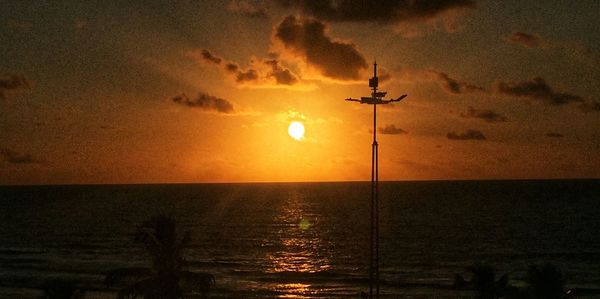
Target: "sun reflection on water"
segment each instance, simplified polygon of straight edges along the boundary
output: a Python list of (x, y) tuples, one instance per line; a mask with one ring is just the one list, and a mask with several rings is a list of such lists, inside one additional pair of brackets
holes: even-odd
[(316, 291), (310, 289), (310, 285), (301, 283), (289, 283), (287, 284), (281, 284), (276, 287), (276, 290), (282, 292), (286, 293), (279, 296), (279, 298), (306, 298), (306, 295), (316, 294)]
[(327, 253), (326, 247), (321, 237), (321, 229), (319, 225), (319, 215), (315, 210), (308, 199), (298, 192), (291, 192), (279, 207), (280, 211), (274, 219), (280, 229), (273, 235), (277, 237), (273, 242), (275, 246), (273, 251), (267, 254), (267, 258), (270, 262), (270, 272), (281, 275), (292, 274), (300, 274), (297, 279), (284, 284), (277, 284), (274, 291), (285, 293), (280, 298), (304, 298), (308, 295), (313, 295), (318, 291), (311, 287), (303, 278), (302, 274), (313, 274), (331, 269), (331, 263)]

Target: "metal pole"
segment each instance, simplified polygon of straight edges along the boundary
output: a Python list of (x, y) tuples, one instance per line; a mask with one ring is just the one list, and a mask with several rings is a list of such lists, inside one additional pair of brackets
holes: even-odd
[(373, 291), (375, 270), (374, 263), (374, 258), (373, 258), (375, 250), (374, 246), (375, 242), (374, 229), (375, 205), (374, 206), (375, 190), (375, 161), (376, 145), (376, 141), (375, 136), (372, 145), (372, 158), (371, 181), (371, 190), (370, 213), (370, 255), (369, 278), (369, 298), (372, 299), (373, 297)]
[(361, 97), (360, 99), (348, 98), (345, 101), (354, 101), (363, 104), (373, 104), (373, 132), (372, 155), (371, 182), (370, 217), (370, 224), (369, 239), (370, 243), (369, 280), (369, 290), (368, 299), (379, 298), (380, 292), (380, 281), (379, 262), (380, 258), (379, 245), (379, 238), (380, 234), (379, 225), (379, 209), (378, 186), (378, 154), (377, 129), (377, 104), (389, 104), (393, 102), (398, 102), (408, 95), (403, 95), (396, 99), (384, 100), (383, 98), (387, 92), (377, 92), (378, 83), (377, 70), (377, 65), (375, 61), (373, 69), (374, 74), (373, 78), (369, 79), (369, 85), (372, 89), (371, 97)]
[[(371, 298), (379, 298), (379, 246), (378, 209), (378, 145), (376, 137), (377, 126), (376, 128), (377, 119), (376, 115), (377, 109), (376, 98), (377, 86), (373, 86), (372, 99), (373, 97), (373, 133), (372, 156), (372, 168), (371, 187), (372, 189), (371, 208), (371, 262), (372, 268), (371, 273), (370, 292)], [(375, 61), (374, 66), (374, 78), (377, 78), (377, 65)], [(375, 284), (375, 297), (373, 297), (373, 284)]]
[(380, 285), (379, 256), (379, 211), (378, 188), (378, 144), (376, 141), (375, 146), (375, 194), (374, 198), (375, 206), (374, 211), (375, 209), (375, 234), (374, 232), (375, 238), (375, 268), (376, 294), (376, 298), (379, 298), (380, 289)]

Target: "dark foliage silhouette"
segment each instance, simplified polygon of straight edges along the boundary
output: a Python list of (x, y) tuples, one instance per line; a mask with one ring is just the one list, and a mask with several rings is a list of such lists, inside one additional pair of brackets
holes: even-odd
[(152, 268), (122, 268), (111, 271), (106, 277), (106, 283), (110, 286), (122, 286), (117, 298), (122, 299), (131, 298), (158, 299), (172, 299), (184, 297), (184, 291), (192, 291), (201, 293), (203, 297), (207, 298), (211, 287), (215, 285), (213, 275), (206, 273), (196, 273), (183, 270), (185, 263), (183, 256), (183, 251), (190, 241), (190, 233), (186, 232), (181, 238), (177, 235), (176, 224), (174, 220), (166, 216), (161, 215), (146, 221), (138, 230), (135, 237), (135, 241), (142, 244), (152, 258)]
[(526, 279), (529, 285), (529, 292), (532, 299), (553, 299), (566, 298), (565, 287), (565, 280), (560, 270), (551, 264), (544, 264), (540, 265), (534, 265), (529, 268)]
[(42, 287), (43, 291), (42, 299), (79, 299), (84, 298), (84, 291), (78, 288), (75, 283), (59, 280), (50, 280), (46, 281)]
[(481, 299), (494, 299), (498, 298), (515, 299), (559, 299), (568, 298), (574, 296), (589, 294), (595, 294), (594, 290), (580, 289), (572, 289), (566, 292), (565, 283), (565, 279), (562, 273), (558, 268), (551, 264), (533, 265), (529, 267), (527, 274), (525, 278), (526, 285), (522, 287), (509, 286), (508, 275), (504, 275), (499, 279), (495, 281), (495, 271), (491, 266), (483, 265), (478, 265), (467, 268), (467, 271), (471, 273), (472, 278), (467, 280), (458, 274), (455, 275), (453, 288), (459, 290), (471, 290), (476, 292), (476, 298)]
[(471, 273), (472, 276), (471, 280), (466, 280), (460, 274), (455, 275), (454, 287), (457, 289), (470, 289), (476, 291), (476, 298), (481, 299), (494, 299), (503, 297), (504, 294), (508, 287), (508, 275), (503, 275), (499, 280), (495, 280), (496, 273), (493, 267), (485, 265), (476, 265), (467, 268), (467, 271)]

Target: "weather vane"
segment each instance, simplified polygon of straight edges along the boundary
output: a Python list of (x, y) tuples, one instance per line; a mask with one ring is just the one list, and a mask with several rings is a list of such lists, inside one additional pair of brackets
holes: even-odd
[(376, 137), (377, 128), (376, 125), (376, 108), (378, 104), (389, 104), (393, 102), (398, 102), (406, 97), (406, 94), (395, 99), (383, 100), (387, 92), (376, 91), (378, 87), (377, 66), (376, 60), (374, 63), (374, 76), (369, 79), (369, 87), (373, 89), (370, 97), (362, 97), (360, 99), (347, 98), (346, 101), (353, 101), (365, 104), (373, 105), (373, 132), (372, 155), (371, 181), (370, 224), (370, 252), (369, 275), (369, 293), (368, 298), (379, 298), (380, 289), (379, 276), (379, 211), (378, 188), (378, 145)]

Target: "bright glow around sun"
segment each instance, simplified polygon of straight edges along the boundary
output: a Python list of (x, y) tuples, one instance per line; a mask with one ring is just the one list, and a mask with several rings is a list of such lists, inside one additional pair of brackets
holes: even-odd
[(301, 140), (304, 136), (305, 130), (304, 126), (301, 122), (297, 121), (292, 121), (294, 122), (291, 122), (288, 128), (288, 133), (293, 139), (297, 140)]

